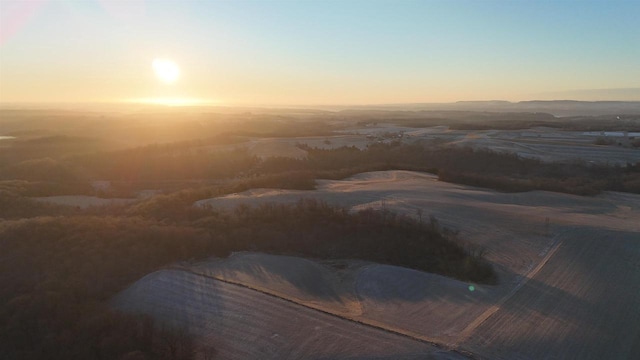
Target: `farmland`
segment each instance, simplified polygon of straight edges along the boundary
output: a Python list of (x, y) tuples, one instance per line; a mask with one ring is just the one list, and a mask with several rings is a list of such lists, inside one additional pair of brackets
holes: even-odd
[[(409, 172), (380, 172), (359, 175), (342, 181), (325, 181), (314, 191), (251, 191), (198, 202), (216, 208), (231, 209), (242, 204), (254, 206), (263, 202), (287, 203), (306, 196), (339, 203), (355, 210), (367, 207), (383, 207), (415, 216), (417, 208), (442, 220), (443, 225), (463, 229), (458, 236), (470, 245), (482, 247), (499, 272), (500, 284), (496, 286), (475, 284), (473, 293), (467, 287), (471, 284), (397, 267), (350, 261), (336, 267), (336, 263), (254, 254), (237, 254), (226, 260), (215, 259), (186, 266), (189, 272), (209, 276), (208, 283), (220, 280), (239, 284), (289, 300), (296, 304), (392, 331), (480, 358), (537, 358), (541, 356), (568, 356), (579, 353), (581, 358), (628, 358), (637, 341), (639, 312), (632, 304), (637, 302), (638, 264), (639, 199), (637, 195), (611, 193), (592, 198), (546, 193), (507, 194), (438, 182), (433, 176)], [(161, 299), (168, 287), (160, 286), (154, 290), (130, 295), (133, 303), (154, 302), (153, 308), (172, 308)], [(610, 316), (611, 301), (629, 311)], [(545, 218), (552, 219), (549, 229), (545, 229)], [(182, 319), (180, 325), (189, 327), (190, 321)], [(274, 324), (288, 321), (284, 319), (268, 322)], [(153, 275), (163, 280), (163, 272)]]
[[(634, 141), (637, 118), (630, 116), (614, 119), (595, 117), (563, 119), (544, 114), (363, 111), (348, 110), (210, 114), (194, 112), (124, 114), (3, 112), (0, 151), (1, 302), (0, 357), (18, 358), (84, 359), (88, 358), (243, 359), (313, 358), (444, 359), (630, 358), (638, 349), (639, 300), (640, 156)], [(96, 132), (90, 139), (77, 131), (79, 124)]]

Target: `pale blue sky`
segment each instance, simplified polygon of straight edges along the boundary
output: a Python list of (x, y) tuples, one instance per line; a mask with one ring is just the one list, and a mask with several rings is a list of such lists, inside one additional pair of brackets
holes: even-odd
[[(70, 0), (29, 2), (0, 0), (2, 35), (0, 49), (0, 101), (110, 101), (147, 98), (201, 98), (225, 104), (361, 104), (503, 99), (524, 100), (539, 98), (579, 98), (591, 100), (608, 96), (590, 89), (640, 89), (640, 1), (226, 1), (146, 1)], [(168, 85), (156, 80), (150, 64), (156, 57), (173, 59), (183, 71), (178, 82)], [(633, 98), (639, 91), (612, 92)]]

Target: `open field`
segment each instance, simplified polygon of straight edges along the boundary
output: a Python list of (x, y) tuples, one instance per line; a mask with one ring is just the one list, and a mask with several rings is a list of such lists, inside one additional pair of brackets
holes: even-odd
[[(181, 266), (183, 270), (244, 286), (291, 301), (286, 306), (300, 306), (370, 325), (481, 358), (513, 359), (564, 358), (579, 354), (581, 358), (629, 358), (638, 342), (640, 310), (637, 306), (640, 269), (640, 196), (620, 193), (605, 193), (593, 198), (537, 191), (511, 194), (439, 182), (433, 175), (402, 171), (361, 173), (344, 181), (322, 181), (315, 191), (255, 190), (197, 202), (198, 206), (208, 206), (218, 209), (232, 209), (241, 204), (254, 205), (264, 202), (291, 203), (302, 197), (313, 197), (353, 209), (383, 208), (414, 216), (422, 209), (425, 217), (433, 215), (445, 226), (460, 230), (459, 238), (471, 247), (482, 248), (498, 272), (500, 283), (496, 286), (470, 284), (436, 275), (391, 266), (354, 261), (318, 262), (291, 257), (244, 253), (229, 258)], [(142, 292), (134, 290), (146, 282), (147, 277), (118, 297), (137, 311), (177, 315), (185, 312), (171, 301), (155, 303), (156, 299), (173, 294), (172, 286), (155, 285)], [(199, 326), (195, 311), (176, 318), (181, 326)], [(150, 276), (161, 284), (178, 275), (164, 271)], [(246, 332), (244, 325), (236, 322), (229, 334)], [(202, 295), (174, 299), (174, 301), (202, 301)], [(288, 347), (263, 337), (272, 346), (284, 349)], [(183, 291), (200, 293), (201, 284)], [(345, 354), (359, 347), (344, 347)], [(303, 321), (296, 326), (308, 326)]]
[[(421, 359), (428, 355), (440, 352), (437, 348), (414, 340), (324, 314), (256, 291), (178, 270), (164, 270), (149, 275), (121, 294), (115, 302), (121, 309), (150, 313), (155, 317), (180, 326), (188, 326), (190, 331), (201, 336), (204, 343), (215, 348), (219, 357), (225, 359), (363, 359), (367, 358), (386, 359)], [(455, 359), (450, 353), (448, 357), (434, 357), (445, 359)]]
[[(422, 143), (437, 146), (448, 146), (467, 147), (516, 154), (522, 157), (542, 160), (546, 162), (571, 162), (586, 161), (599, 164), (618, 165), (640, 161), (640, 149), (631, 147), (629, 142), (639, 138), (633, 131), (626, 136), (621, 132), (597, 132), (569, 131), (543, 127), (519, 130), (461, 130), (451, 129), (447, 126), (434, 126), (416, 129), (416, 128), (395, 125), (391, 123), (378, 123), (364, 127), (355, 127), (340, 131), (332, 135), (313, 137), (298, 137), (252, 138), (238, 144), (215, 147), (215, 150), (246, 148), (253, 154), (261, 158), (276, 157), (303, 158), (305, 154), (296, 145), (303, 144), (312, 148), (333, 149), (345, 146), (353, 146), (364, 150), (368, 145), (380, 142), (400, 141), (407, 144)], [(607, 139), (609, 145), (595, 145), (598, 138)]]
[(504, 303), (496, 313), (478, 326), (468, 339), (462, 339), (462, 347), (492, 359), (498, 358), (507, 359), (573, 358), (580, 359), (631, 359), (638, 355), (640, 340), (640, 311), (637, 306), (640, 302), (640, 232), (607, 230), (585, 226), (569, 231), (558, 250), (545, 266), (512, 297)]
[[(640, 150), (636, 148), (617, 146), (619, 144), (629, 144), (629, 139), (637, 138), (634, 132), (625, 137), (623, 132), (617, 133), (570, 131), (548, 128), (537, 128), (518, 130), (457, 130), (451, 129), (447, 126), (436, 126), (417, 129), (409, 127), (398, 126), (390, 123), (380, 123), (362, 128), (357, 128), (343, 131), (349, 133), (353, 137), (359, 135), (358, 141), (349, 145), (363, 146), (359, 143), (398, 140), (406, 143), (423, 142), (440, 146), (465, 146), (477, 149), (486, 149), (494, 151), (518, 154), (519, 156), (537, 159), (548, 162), (557, 162), (586, 161), (603, 164), (618, 164), (623, 165), (628, 162), (633, 163), (640, 161)], [(595, 145), (594, 143), (600, 137), (610, 139), (611, 145)], [(326, 137), (330, 144), (334, 142), (334, 137)], [(340, 144), (341, 137), (335, 137), (335, 143)], [(309, 146), (318, 147), (316, 143), (310, 142)], [(307, 143), (304, 139), (300, 139), (299, 143)]]

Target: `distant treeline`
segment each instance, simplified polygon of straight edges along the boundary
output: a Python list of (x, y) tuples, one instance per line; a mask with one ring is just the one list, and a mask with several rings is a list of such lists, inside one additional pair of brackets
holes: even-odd
[(546, 127), (569, 131), (624, 131), (635, 132), (640, 131), (640, 115), (608, 115), (604, 116), (576, 116), (547, 119), (542, 118), (536, 119), (524, 119), (518, 116), (512, 119), (490, 119), (487, 121), (466, 121), (454, 123), (450, 126), (451, 129), (462, 130), (517, 130), (530, 129), (536, 127)]
[[(575, 116), (558, 118), (546, 116), (550, 114), (533, 114), (528, 118), (521, 115), (523, 114), (516, 114), (515, 116), (500, 118), (491, 117), (485, 120), (481, 119), (451, 121), (448, 119), (443, 119), (439, 125), (448, 125), (450, 129), (459, 130), (519, 130), (530, 129), (536, 127), (545, 127), (568, 131), (624, 131), (635, 132), (640, 131), (640, 115), (628, 115), (616, 116), (612, 115), (592, 117), (582, 116)], [(405, 126), (423, 127), (421, 121), (415, 121), (411, 123), (404, 123)], [(432, 121), (427, 121), (427, 123), (432, 123)]]
[(397, 142), (370, 145), (365, 151), (352, 147), (329, 150), (317, 149), (300, 146), (308, 152), (308, 158), (303, 160), (278, 158), (265, 160), (261, 165), (260, 172), (277, 172), (285, 169), (312, 172), (317, 178), (340, 179), (364, 171), (400, 169), (437, 173), (440, 180), (445, 181), (495, 189), (500, 191), (513, 192), (536, 190), (544, 190), (584, 195), (594, 195), (605, 190), (640, 193), (640, 163), (628, 164), (624, 167), (579, 163), (547, 163), (534, 159), (522, 158), (515, 154), (502, 153), (468, 148), (429, 148), (419, 144), (408, 145)]
[[(307, 176), (331, 179), (340, 179), (361, 171), (397, 169), (437, 172), (441, 180), (462, 183), (505, 191), (548, 190), (589, 195), (608, 190), (640, 193), (638, 163), (620, 167), (609, 167), (585, 163), (551, 164), (507, 154), (432, 145), (404, 145), (398, 142), (376, 143), (363, 150), (352, 147), (328, 150), (316, 149), (301, 145), (308, 155), (306, 159), (299, 160), (283, 158), (259, 159), (245, 148), (250, 137), (276, 137), (329, 135), (334, 130), (352, 124), (363, 125), (376, 122), (388, 122), (411, 126), (427, 126), (444, 125), (460, 129), (521, 129), (536, 126), (545, 126), (578, 131), (640, 131), (640, 115), (615, 115), (558, 118), (546, 113), (512, 113), (456, 111), (345, 111), (331, 115), (323, 113), (307, 114), (308, 119), (300, 120), (289, 114), (187, 114), (183, 120), (178, 113), (135, 115), (124, 117), (105, 118), (92, 114), (72, 113), (52, 114), (48, 121), (43, 114), (15, 113), (0, 121), (17, 139), (0, 141), (0, 188), (25, 196), (37, 196), (79, 194), (107, 197), (134, 197), (139, 190), (156, 189), (170, 192), (228, 181), (236, 182), (268, 175), (303, 172)], [(108, 180), (112, 185), (108, 188), (93, 188), (90, 182), (95, 180)], [(122, 148), (119, 138), (139, 145)], [(148, 142), (173, 137), (174, 141), (161, 143)], [(84, 135), (89, 131), (98, 136), (91, 138)]]
[[(0, 168), (24, 161), (45, 158), (57, 160), (65, 160), (76, 155), (89, 155), (101, 152), (108, 153), (117, 150), (128, 150), (143, 151), (147, 147), (173, 152), (206, 147), (212, 147), (247, 141), (248, 137), (295, 137), (331, 135), (334, 130), (344, 127), (323, 121), (298, 119), (284, 116), (247, 114), (239, 115), (202, 114), (194, 119), (188, 116), (184, 119), (149, 114), (128, 118), (112, 118), (94, 119), (95, 115), (77, 118), (51, 118), (23, 119), (12, 121), (0, 117), (0, 135), (14, 136), (16, 138), (0, 141)], [(213, 149), (201, 149), (208, 152)]]
[(373, 121), (368, 119), (359, 122), (360, 126), (380, 122), (386, 122), (402, 126), (419, 128), (437, 126), (447, 126), (453, 129), (467, 129), (471, 130), (490, 129), (522, 129), (537, 126), (548, 126), (557, 127), (560, 123), (557, 118), (550, 114), (546, 113), (515, 113), (451, 111), (427, 111), (421, 112), (407, 113), (407, 116), (403, 116), (391, 117), (382, 121), (377, 120)]
[[(431, 172), (439, 175), (440, 180), (507, 191), (545, 190), (584, 195), (593, 195), (603, 191), (617, 191), (640, 193), (640, 162), (623, 166), (607, 166), (583, 162), (565, 163), (548, 163), (511, 154), (466, 148), (429, 146), (418, 144), (407, 145), (397, 141), (373, 144), (362, 150), (355, 147), (344, 147), (336, 149), (321, 149), (298, 145), (308, 153), (305, 159), (279, 158), (260, 159), (241, 148), (224, 152), (172, 145), (155, 145), (132, 149), (71, 157), (63, 160), (45, 159), (30, 160), (4, 167), (0, 177), (0, 188), (25, 196), (38, 196), (76, 194), (96, 195), (104, 197), (135, 197), (137, 191), (152, 188), (168, 191), (198, 187), (213, 183), (257, 181), (266, 176), (272, 176), (269, 187), (291, 187), (292, 181), (298, 183), (296, 188), (312, 188), (313, 178), (340, 179), (365, 171), (398, 169)], [(110, 180), (110, 189), (93, 189), (90, 184), (91, 179)], [(275, 182), (273, 176), (286, 173), (293, 176), (290, 180), (284, 175)]]
[(570, 131), (623, 131), (636, 132), (640, 131), (640, 115), (612, 115), (556, 117), (550, 114), (537, 112), (531, 113), (522, 112), (517, 113), (443, 111), (434, 111), (432, 112), (421, 112), (409, 113), (404, 116), (391, 116), (375, 120), (368, 119), (357, 122), (360, 126), (381, 122), (385, 122), (408, 127), (420, 128), (436, 126), (447, 126), (451, 129), (458, 130), (522, 130), (537, 127), (546, 127)]
[[(368, 211), (351, 214), (344, 209), (309, 200), (293, 205), (265, 205), (257, 208), (241, 207), (231, 214), (191, 207), (192, 211), (187, 217), (169, 218), (167, 212), (160, 221), (154, 206), (96, 210), (63, 217), (44, 217), (0, 221), (0, 359), (117, 359), (168, 359), (172, 360), (193, 359), (199, 351), (211, 356), (216, 350), (197, 348), (185, 333), (157, 327), (147, 318), (119, 313), (108, 306), (109, 298), (144, 275), (172, 263), (214, 255), (225, 256), (233, 251), (249, 250), (330, 259), (341, 258), (360, 259), (415, 268), (476, 282), (495, 283), (495, 272), (478, 252), (472, 251), (452, 239), (453, 234), (440, 228), (435, 220), (423, 221), (384, 212)], [(181, 204), (179, 197), (148, 200), (166, 207)]]

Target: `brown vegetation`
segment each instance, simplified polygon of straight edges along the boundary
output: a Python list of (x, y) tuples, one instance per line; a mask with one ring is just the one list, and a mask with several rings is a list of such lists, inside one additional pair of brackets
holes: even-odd
[[(538, 160), (522, 158), (514, 154), (506, 154), (467, 148), (442, 148), (431, 149), (418, 145), (404, 145), (397, 142), (388, 144), (376, 144), (363, 151), (352, 147), (328, 150), (304, 148), (309, 153), (308, 160), (286, 160), (289, 168), (307, 169), (315, 172), (319, 178), (337, 179), (347, 177), (359, 172), (391, 169), (433, 172), (438, 173), (440, 180), (445, 181), (490, 188), (501, 191), (514, 192), (537, 190), (545, 190), (583, 195), (593, 195), (606, 190), (639, 193), (640, 164), (629, 164), (625, 167), (615, 167), (582, 163), (561, 164), (557, 163), (546, 163)], [(270, 160), (274, 162), (284, 160)]]
[(141, 359), (184, 359), (163, 351), (164, 342), (163, 338), (174, 331), (156, 329), (148, 319), (115, 313), (105, 301), (123, 286), (158, 267), (179, 257), (186, 257), (203, 251), (203, 235), (194, 229), (157, 224), (138, 219), (83, 217), (52, 217), (0, 222), (0, 247), (3, 258), (0, 264), (0, 310), (0, 357), (8, 359), (117, 359), (138, 351)]
[[(115, 293), (142, 276), (160, 267), (179, 261), (216, 255), (224, 256), (234, 251), (249, 250), (323, 258), (356, 258), (414, 268), (479, 282), (496, 281), (492, 268), (478, 254), (470, 254), (462, 247), (448, 238), (452, 235), (438, 227), (435, 221), (425, 225), (393, 213), (368, 211), (355, 214), (316, 201), (304, 201), (294, 206), (267, 205), (257, 208), (241, 207), (231, 214), (190, 207), (194, 211), (177, 216), (184, 208), (177, 195), (173, 197), (159, 197), (126, 210), (130, 217), (95, 216), (81, 215), (58, 217), (44, 217), (0, 222), (0, 252), (3, 257), (0, 267), (0, 345), (2, 358), (11, 359), (118, 359), (136, 356), (149, 359), (184, 359), (189, 351), (166, 348), (167, 342), (161, 339), (163, 332), (152, 327), (146, 319), (114, 313), (105, 302)], [(22, 206), (34, 205), (31, 214), (43, 211), (36, 204), (28, 202)]]

